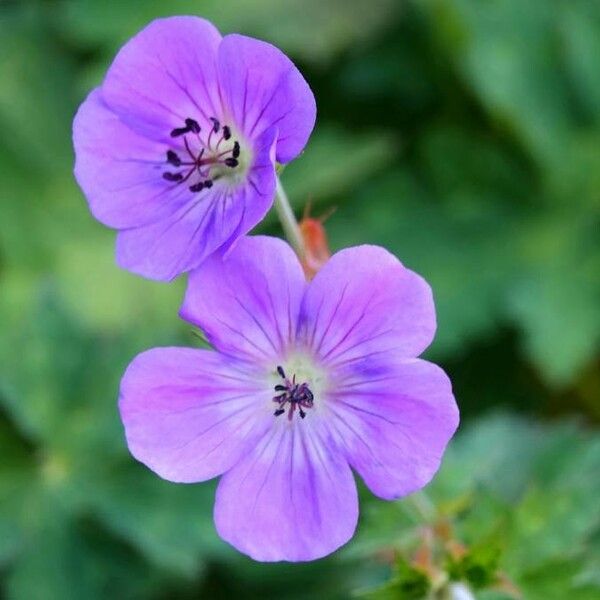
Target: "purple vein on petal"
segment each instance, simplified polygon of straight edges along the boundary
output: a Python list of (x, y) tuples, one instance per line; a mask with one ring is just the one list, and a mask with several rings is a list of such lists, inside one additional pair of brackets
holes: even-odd
[[(240, 400), (244, 398), (249, 398), (253, 390), (247, 390), (245, 393), (210, 402), (203, 402), (200, 404), (187, 407), (179, 410), (175, 410), (170, 408), (156, 409), (152, 409), (152, 414), (180, 415), (188, 413), (192, 413), (201, 411), (208, 407), (216, 406), (237, 400)], [(161, 389), (155, 387), (155, 391)], [(214, 393), (212, 389), (210, 393)]]
[[(364, 344), (372, 341), (380, 337), (393, 333), (394, 329), (390, 329), (383, 331), (362, 339), (358, 341), (350, 346), (342, 350), (337, 356), (338, 358), (343, 356), (347, 353), (356, 348)], [(332, 352), (336, 350), (341, 343), (343, 343), (343, 339), (342, 341), (329, 351), (328, 350), (327, 354), (321, 358), (325, 360), (330, 356)]]
[(337, 426), (338, 424), (342, 425), (352, 433), (354, 438), (360, 442), (362, 446), (364, 446), (376, 464), (381, 467), (393, 478), (393, 475), (385, 464), (380, 462), (369, 445), (363, 438), (346, 420), (342, 415), (342, 414), (334, 409), (333, 411), (336, 416), (336, 420), (332, 421), (331, 425), (337, 432), (343, 446), (347, 451), (349, 449), (345, 441), (345, 437), (340, 431)]
[(181, 451), (188, 447), (191, 443), (192, 444), (196, 442), (207, 433), (217, 426), (221, 424), (234, 417), (239, 416), (240, 413), (254, 407), (250, 404), (239, 408), (237, 411), (229, 413), (219, 420), (212, 423), (210, 426), (198, 433), (192, 438), (188, 440), (179, 446), (170, 449), (171, 454), (181, 454)]
[[(276, 450), (273, 455), (273, 459), (270, 463), (266, 471), (266, 473), (262, 483), (255, 496), (254, 501), (252, 508), (250, 512), (251, 517), (254, 513), (259, 499), (266, 484), (268, 480), (280, 450), (284, 441), (285, 435), (286, 432), (280, 432), (279, 439)], [(273, 436), (269, 440), (264, 449), (265, 451), (268, 447)], [(278, 431), (275, 428), (274, 432)], [(264, 452), (264, 450), (261, 454), (261, 457)], [(245, 476), (244, 482), (246, 478)]]
[(263, 104), (263, 106), (253, 125), (250, 129), (248, 133), (249, 137), (253, 134), (255, 130), (257, 125), (264, 115), (266, 111), (279, 91), (282, 79), (288, 75), (291, 71), (291, 67), (290, 69), (281, 75), (277, 82), (274, 86), (274, 88), (267, 102)]
[(213, 318), (219, 322), (219, 324), (225, 327), (234, 333), (241, 337), (253, 347), (257, 350), (261, 352), (267, 357), (271, 357), (269, 353), (263, 348), (254, 343), (251, 339), (246, 336), (241, 330), (235, 329), (228, 323), (215, 315), (211, 318)]
[[(182, 85), (178, 79), (171, 72), (167, 66), (164, 62), (161, 55), (158, 56), (160, 62), (163, 67), (165, 73), (169, 78), (176, 86), (190, 101), (196, 108), (208, 123), (209, 117), (204, 110), (199, 104), (196, 99), (192, 96), (187, 88)], [(205, 86), (205, 92), (208, 100), (211, 101), (211, 107), (214, 112), (214, 107), (212, 104), (212, 100)], [(204, 82), (204, 76), (201, 72), (200, 76)]]
[[(348, 338), (352, 334), (356, 328), (362, 321), (365, 317), (369, 311), (370, 307), (374, 295), (373, 293), (365, 304), (361, 313), (357, 319), (353, 322), (344, 335), (327, 353), (323, 358), (327, 358), (333, 352), (339, 348)], [(319, 343), (319, 349), (324, 341), (324, 335)], [(332, 321), (335, 316), (333, 314)], [(331, 321), (328, 327), (331, 325)], [(344, 290), (345, 293), (346, 286)], [(336, 309), (337, 312), (337, 306)]]
[(311, 341), (311, 344), (316, 351), (320, 350), (325, 339), (330, 329), (334, 322), (338, 312), (342, 304), (343, 304), (345, 295), (347, 290), (348, 284), (345, 284), (343, 288), (338, 301), (331, 316), (330, 315), (329, 321), (318, 342), (315, 342), (316, 328), (316, 321), (315, 326), (314, 334)]
[(355, 405), (347, 401), (339, 399), (344, 396), (341, 394), (337, 394), (333, 396), (338, 405), (342, 405), (347, 407), (351, 409), (371, 416), (382, 420), (390, 424), (399, 425), (403, 424), (400, 422), (391, 420), (384, 416), (380, 414), (370, 411), (369, 410)]
[(244, 91), (242, 111), (242, 119), (241, 126), (242, 130), (245, 130), (246, 112), (247, 106), (248, 84), (249, 73), (247, 70), (245, 74), (244, 87)]
[(249, 311), (247, 307), (242, 303), (238, 297), (235, 297), (234, 300), (251, 319), (257, 326), (275, 353), (278, 353), (278, 349), (275, 344), (266, 331), (263, 326), (253, 313), (252, 311)]

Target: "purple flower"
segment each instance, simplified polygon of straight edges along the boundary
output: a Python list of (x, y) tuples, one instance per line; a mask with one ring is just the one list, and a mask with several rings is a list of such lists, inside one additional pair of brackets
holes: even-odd
[(117, 229), (117, 262), (124, 268), (152, 279), (168, 280), (195, 267), (218, 248), (226, 249), (262, 219), (273, 202), (276, 181), (275, 162), (287, 163), (301, 153), (314, 126), (316, 111), (313, 93), (295, 66), (281, 51), (267, 43), (236, 34), (222, 37), (213, 25), (198, 17), (175, 17), (153, 21), (120, 50), (100, 87), (92, 91), (80, 108), (74, 121), (75, 175), (88, 200), (92, 214), (105, 225)]
[(458, 412), (447, 375), (437, 366), (416, 357), (431, 343), (436, 325), (431, 291), (427, 283), (380, 246), (360, 246), (339, 251), (307, 284), (300, 263), (286, 243), (269, 237), (243, 238), (224, 260), (214, 256), (192, 273), (180, 316), (202, 329), (217, 351), (182, 348), (156, 348), (140, 354), (130, 365), (121, 383), (120, 408), (130, 452), (162, 477), (175, 482), (200, 482), (223, 474), (216, 495), (215, 520), (218, 533), (239, 550), (260, 561), (309, 561), (334, 551), (353, 535), (359, 514), (353, 468), (376, 495), (386, 499), (400, 498), (423, 487), (437, 471), (446, 445), (458, 425)]

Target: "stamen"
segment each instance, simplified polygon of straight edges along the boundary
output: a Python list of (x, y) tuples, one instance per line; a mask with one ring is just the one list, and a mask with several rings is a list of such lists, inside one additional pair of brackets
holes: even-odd
[(196, 134), (200, 132), (201, 130), (200, 126), (196, 120), (190, 118), (186, 118), (185, 121), (186, 126), (188, 130)]
[[(238, 167), (241, 150), (240, 142), (236, 141), (227, 149), (221, 151), (221, 144), (232, 137), (231, 128), (227, 125), (221, 125), (220, 121), (214, 117), (209, 118), (212, 124), (208, 136), (204, 139), (200, 136), (201, 126), (195, 119), (189, 117), (184, 120), (185, 126), (172, 129), (170, 133), (171, 137), (175, 138), (183, 136), (184, 156), (171, 148), (166, 150), (166, 163), (175, 167), (183, 167), (183, 171), (177, 172), (166, 171), (161, 174), (166, 181), (178, 183), (183, 183), (191, 179), (188, 189), (194, 194), (204, 189), (210, 189), (215, 181), (225, 176), (224, 167), (233, 168)], [(213, 143), (213, 135), (222, 130), (221, 136)], [(187, 136), (191, 133), (198, 137)]]
[(182, 180), (184, 176), (180, 173), (164, 172), (162, 176), (166, 180), (172, 182), (178, 182)]
[(274, 412), (274, 416), (279, 416), (285, 413), (286, 407), (289, 403), (288, 416), (288, 420), (292, 420), (294, 412), (298, 409), (299, 415), (303, 420), (306, 416), (306, 409), (313, 407), (314, 397), (307, 383), (296, 384), (296, 375), (294, 374), (291, 381), (285, 376), (285, 372), (281, 366), (277, 366), (277, 371), (281, 378), (285, 380), (285, 385), (279, 384), (274, 386), (275, 392), (281, 392), (272, 399), (280, 406)]
[(187, 137), (184, 137), (184, 142), (185, 148), (188, 154), (194, 163), (196, 163), (201, 156), (203, 151), (200, 153), (199, 157), (196, 157), (192, 151), (189, 145)]
[(172, 150), (168, 150), (167, 153), (167, 162), (172, 165), (177, 167), (181, 165), (181, 160), (177, 154)]
[(189, 132), (189, 128), (187, 127), (183, 127), (181, 128), (177, 128), (173, 129), (170, 133), (171, 137), (178, 137), (185, 134)]

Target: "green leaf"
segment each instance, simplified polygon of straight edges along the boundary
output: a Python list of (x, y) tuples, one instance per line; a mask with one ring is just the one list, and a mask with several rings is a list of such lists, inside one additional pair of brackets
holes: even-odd
[(567, 3), (556, 3), (560, 12), (558, 18), (559, 31), (564, 50), (564, 55), (579, 100), (597, 124), (600, 120), (600, 74), (598, 69), (597, 58), (600, 54), (600, 5), (596, 2), (585, 0), (573, 0)]
[(522, 275), (508, 296), (507, 312), (517, 319), (525, 334), (525, 348), (534, 363), (539, 367), (547, 381), (556, 386), (564, 386), (572, 381), (593, 358), (600, 347), (600, 306), (598, 299), (600, 292), (600, 247), (596, 232), (596, 223), (583, 215), (571, 217), (561, 210), (530, 223), (523, 229), (520, 266)]
[(527, 168), (495, 140), (465, 126), (437, 125), (424, 131), (418, 146), (419, 167), (424, 169), (434, 197), (440, 201), (452, 207), (456, 213), (467, 213), (481, 205), (486, 205), (490, 208), (499, 205), (509, 205), (515, 202), (527, 202), (533, 191), (533, 179)]
[(431, 589), (431, 581), (427, 574), (421, 570), (413, 566), (402, 557), (398, 557), (395, 562), (394, 569), (394, 575), (389, 582), (377, 588), (358, 593), (359, 597), (366, 598), (372, 600), (422, 600), (428, 597), (428, 594)]
[(157, 586), (164, 582), (159, 571), (148, 569), (128, 547), (90, 527), (73, 523), (62, 513), (46, 504), (41, 528), (29, 538), (27, 545), (9, 573), (6, 584), (6, 593), (8, 600), (81, 600), (101, 600), (107, 597), (107, 593), (117, 593), (119, 598), (128, 599), (147, 597), (156, 593)]
[(203, 569), (208, 556), (229, 556), (230, 548), (217, 537), (212, 519), (212, 507), (214, 500), (214, 485), (207, 483), (192, 485), (176, 484), (162, 480), (143, 465), (128, 463), (112, 465), (108, 468), (97, 469), (79, 482), (86, 482), (81, 488), (81, 501), (108, 529), (133, 546), (151, 562), (161, 568), (188, 579), (198, 576)]
[[(531, 423), (518, 417), (500, 413), (478, 420), (476, 425), (453, 441), (445, 458), (443, 468), (432, 484), (433, 490), (439, 499), (448, 501), (455, 497), (484, 490), (506, 503), (515, 502), (523, 493), (530, 481), (544, 432)], [(514, 468), (515, 455), (519, 457), (519, 470)]]
[(14, 559), (24, 542), (26, 535), (23, 510), (34, 486), (35, 468), (31, 449), (27, 444), (10, 426), (7, 420), (0, 413), (0, 455), (2, 459), (0, 463), (0, 568)]
[(497, 539), (493, 539), (481, 540), (469, 548), (463, 556), (457, 559), (450, 558), (448, 565), (448, 573), (452, 580), (459, 581), (466, 581), (475, 589), (482, 589), (492, 585), (497, 582), (501, 553), (501, 548)]
[(460, 72), (491, 116), (515, 133), (540, 162), (554, 162), (561, 153), (563, 142), (574, 122), (570, 110), (567, 82), (557, 65), (560, 61), (556, 32), (557, 16), (556, 3), (549, 3), (544, 0), (504, 0), (483, 4), (476, 0), (428, 0), (428, 5), (434, 26), (447, 51), (453, 56)]
[(108, 39), (119, 45), (154, 18), (178, 14), (196, 14), (215, 22), (224, 34), (236, 31), (266, 39), (304, 60), (321, 63), (331, 60), (338, 53), (378, 33), (398, 11), (397, 5), (391, 0), (331, 0), (326, 3), (315, 0), (242, 0), (234, 5), (214, 0), (172, 0), (167, 7), (161, 0), (148, 0), (142, 4), (132, 0), (124, 0), (109, 9), (99, 0), (64, 1), (66, 12), (62, 25), (73, 38), (87, 44), (104, 42)]
[(60, 168), (68, 162), (70, 154), (69, 136), (71, 115), (70, 102), (64, 102), (68, 97), (73, 74), (71, 62), (68, 56), (61, 53), (57, 45), (53, 44), (48, 35), (47, 25), (38, 12), (22, 10), (6, 10), (0, 20), (0, 124), (3, 132), (1, 145), (11, 142), (7, 147), (31, 172), (31, 168), (43, 169), (46, 175), (53, 169)]
[(556, 562), (546, 564), (543, 568), (527, 574), (520, 582), (524, 597), (531, 600), (597, 600), (600, 594), (600, 586), (583, 582), (578, 582), (581, 565), (579, 561), (557, 560)]

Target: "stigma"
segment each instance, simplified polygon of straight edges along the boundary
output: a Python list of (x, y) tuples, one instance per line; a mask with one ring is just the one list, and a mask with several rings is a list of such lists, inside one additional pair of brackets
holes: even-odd
[(277, 417), (282, 415), (287, 411), (287, 417), (290, 422), (297, 410), (303, 420), (306, 416), (306, 409), (312, 408), (314, 403), (314, 397), (307, 383), (297, 383), (295, 373), (290, 380), (285, 373), (283, 367), (277, 365), (277, 372), (282, 379), (284, 383), (275, 385), (274, 389), (277, 394), (273, 399), (278, 405), (273, 415)]
[(166, 164), (170, 166), (162, 174), (163, 179), (176, 185), (185, 184), (191, 192), (196, 193), (212, 187), (215, 181), (224, 176), (226, 172), (239, 166), (241, 150), (239, 141), (232, 139), (231, 127), (227, 125), (222, 125), (218, 119), (211, 117), (209, 130), (204, 136), (200, 124), (192, 118), (186, 118), (182, 127), (173, 128), (170, 132), (170, 138), (183, 140), (183, 149), (180, 143), (178, 149), (169, 148), (166, 152)]

